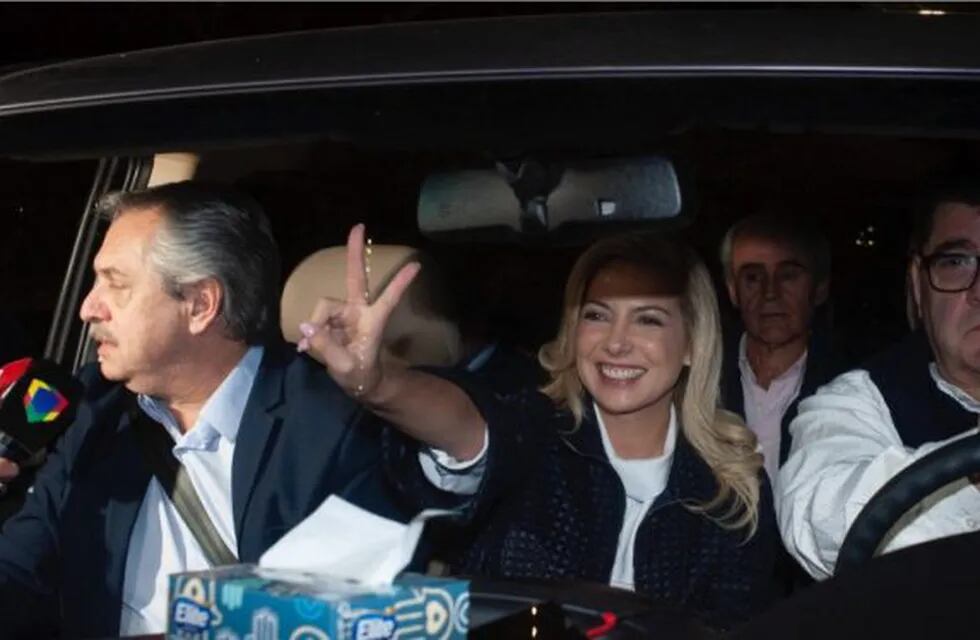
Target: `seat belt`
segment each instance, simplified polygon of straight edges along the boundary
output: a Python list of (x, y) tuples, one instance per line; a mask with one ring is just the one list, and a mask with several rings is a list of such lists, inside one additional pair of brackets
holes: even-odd
[(238, 558), (228, 547), (221, 537), (201, 501), (186, 470), (172, 452), (174, 441), (161, 425), (148, 417), (138, 406), (134, 406), (130, 416), (145, 461), (199, 544), (206, 558), (213, 567), (238, 563)]

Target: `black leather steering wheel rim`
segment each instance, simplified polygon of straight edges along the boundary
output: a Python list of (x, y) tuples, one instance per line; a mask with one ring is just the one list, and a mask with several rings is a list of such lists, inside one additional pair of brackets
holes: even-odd
[(927, 455), (905, 468), (881, 487), (864, 507), (848, 531), (840, 550), (835, 569), (835, 574), (855, 569), (873, 558), (885, 537), (900, 518), (923, 499), (950, 483), (972, 474), (980, 473), (980, 434), (976, 434), (955, 441)]

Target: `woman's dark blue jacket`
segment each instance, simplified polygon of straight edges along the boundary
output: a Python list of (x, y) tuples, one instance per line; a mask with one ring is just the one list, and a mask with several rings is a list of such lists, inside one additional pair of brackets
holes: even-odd
[[(607, 584), (611, 575), (625, 510), (625, 489), (606, 456), (590, 400), (583, 424), (575, 430), (572, 416), (536, 391), (501, 399), (464, 374), (437, 371), (467, 391), (489, 425), (489, 445), (486, 471), (477, 494), (462, 503), (462, 518), (472, 535), (451, 560), (455, 572), (507, 578), (579, 579)], [(766, 607), (772, 592), (771, 578), (778, 539), (770, 490), (763, 470), (758, 531), (746, 542), (746, 531), (725, 529), (705, 515), (691, 511), (686, 505), (705, 503), (716, 494), (717, 484), (711, 470), (680, 432), (678, 436), (666, 488), (643, 518), (634, 549), (634, 582), (636, 591), (696, 612), (710, 625), (728, 627)], [(460, 508), (461, 497), (438, 490), (421, 474), (417, 443), (390, 432), (386, 449), (389, 472), (401, 491), (420, 506)]]

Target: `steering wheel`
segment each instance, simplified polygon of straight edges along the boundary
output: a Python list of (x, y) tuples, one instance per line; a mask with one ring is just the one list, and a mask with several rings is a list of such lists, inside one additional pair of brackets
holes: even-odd
[(969, 475), (980, 472), (980, 433), (960, 439), (932, 452), (905, 468), (885, 484), (863, 508), (846, 535), (837, 559), (835, 574), (851, 570), (864, 564), (873, 557), (887, 534), (903, 515), (923, 499), (948, 484)]

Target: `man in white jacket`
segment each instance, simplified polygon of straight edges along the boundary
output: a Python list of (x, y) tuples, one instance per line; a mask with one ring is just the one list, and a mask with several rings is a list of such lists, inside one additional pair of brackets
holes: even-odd
[[(909, 464), (949, 442), (977, 432), (980, 403), (980, 181), (976, 185), (946, 186), (937, 191), (918, 217), (912, 240), (908, 272), (914, 319), (920, 328), (899, 344), (869, 361), (865, 367), (844, 373), (799, 405), (798, 417), (791, 423), (792, 449), (778, 476), (776, 503), (781, 532), (786, 548), (817, 579), (832, 576), (841, 544), (855, 518), (878, 489)], [(980, 529), (980, 490), (964, 478), (922, 501), (893, 528), (883, 547), (885, 552), (937, 538)]]

